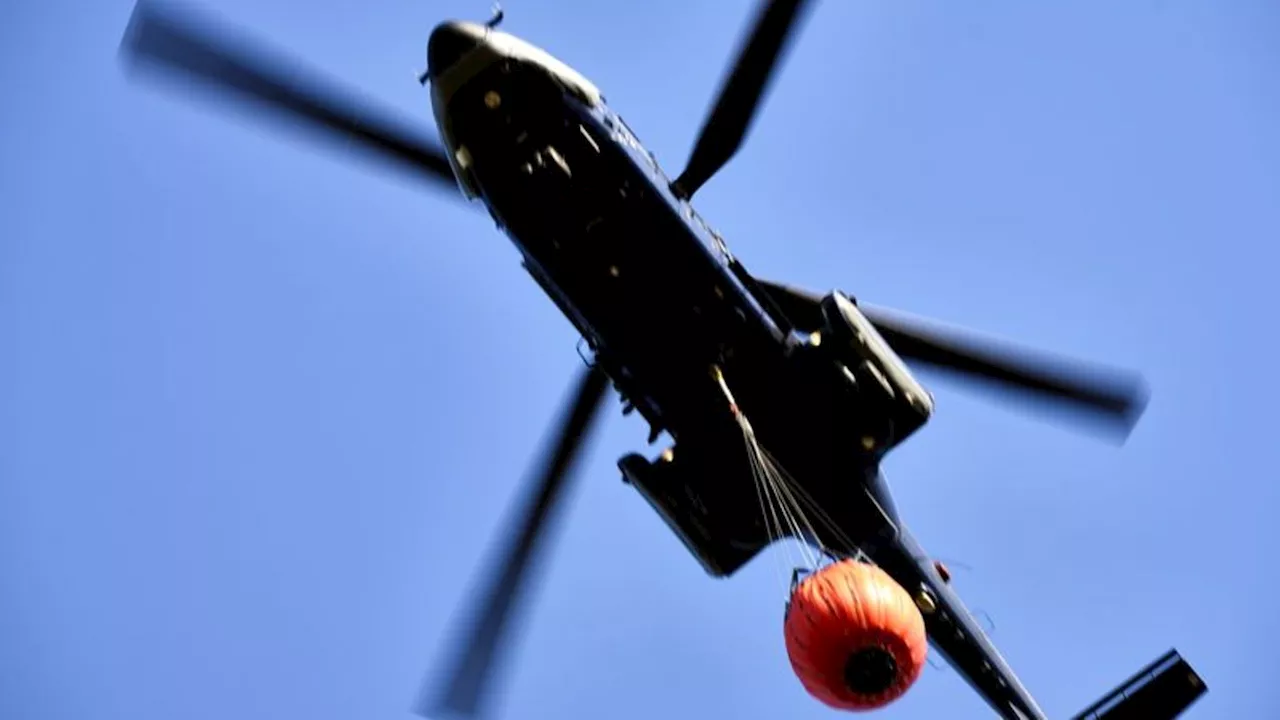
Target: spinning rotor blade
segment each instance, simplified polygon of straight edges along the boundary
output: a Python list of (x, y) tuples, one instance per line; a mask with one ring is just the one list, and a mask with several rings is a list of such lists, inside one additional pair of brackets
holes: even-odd
[[(927, 365), (967, 378), (979, 380), (1041, 400), (1055, 402), (1061, 407), (1083, 412), (1127, 436), (1144, 409), (1147, 397), (1144, 384), (1139, 376), (1112, 370), (1086, 369), (1081, 363), (1021, 349), (962, 330), (915, 318), (897, 312), (858, 303), (857, 307), (899, 356), (908, 362)], [(822, 295), (774, 282), (756, 279), (792, 323), (807, 331), (820, 328), (823, 322), (820, 306)]]
[(761, 98), (771, 79), (772, 74), (796, 25), (801, 11), (809, 4), (809, 0), (769, 0), (761, 7), (751, 34), (743, 46), (699, 135), (685, 169), (672, 185), (673, 193), (687, 200), (737, 152), (754, 117)]
[(439, 144), (418, 137), (388, 119), (386, 114), (368, 107), (303, 69), (269, 58), (268, 53), (242, 39), (233, 39), (189, 14), (141, 0), (136, 5), (121, 46), (122, 57), (131, 64), (164, 71), (231, 94), (347, 144), (369, 150), (410, 169), (436, 183), (456, 188), (455, 177)]
[(1135, 374), (1086, 367), (1079, 362), (1037, 354), (989, 339), (980, 339), (969, 333), (880, 308), (858, 306), (898, 355), (905, 359), (1020, 391), (1085, 412), (1115, 427), (1126, 437), (1146, 407), (1147, 393), (1142, 379)]
[(476, 593), (478, 612), (458, 638), (455, 656), (444, 682), (443, 692), (430, 700), (424, 695), (416, 711), (425, 717), (445, 715), (475, 717), (489, 688), (493, 664), (504, 636), (504, 631), (526, 585), (524, 581), (539, 542), (547, 531), (551, 513), (561, 499), (578, 453), (606, 394), (608, 377), (594, 367), (584, 375), (564, 416), (553, 453), (549, 456), (534, 490), (510, 525), (516, 533), (510, 540), (484, 591)]

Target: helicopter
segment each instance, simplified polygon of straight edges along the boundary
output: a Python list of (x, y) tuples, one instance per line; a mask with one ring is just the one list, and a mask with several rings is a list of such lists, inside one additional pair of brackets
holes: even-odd
[[(739, 150), (780, 60), (811, 4), (805, 0), (764, 0), (679, 175), (671, 179), (593, 83), (542, 49), (499, 29), (500, 9), (488, 22), (442, 21), (429, 35), (421, 84), (428, 86), (438, 140), (427, 137), (242, 37), (232, 41), (209, 20), (143, 0), (134, 9), (120, 51), (128, 65), (198, 82), (409, 170), (428, 183), (482, 207), (519, 250), (524, 268), (580, 334), (585, 369), (576, 381), (552, 446), (516, 519), (442, 683), (417, 709), (423, 714), (477, 715), (493, 681), (491, 670), (553, 509), (563, 496), (584, 437), (600, 416), (611, 385), (627, 414), (637, 413), (650, 425), (649, 446), (665, 434), (674, 441), (654, 458), (631, 452), (617, 462), (622, 478), (639, 492), (711, 577), (728, 578), (773, 544), (789, 539), (819, 549), (831, 566), (874, 568), (890, 590), (909, 600), (909, 621), (1002, 719), (1048, 719), (953, 589), (948, 571), (916, 542), (895, 506), (880, 463), (931, 419), (934, 400), (910, 369), (919, 365), (1017, 393), (1092, 421), (1123, 440), (1141, 415), (1147, 397), (1142, 379), (1005, 347), (936, 323), (866, 304), (842, 290), (818, 293), (752, 274), (690, 203), (693, 197)], [(1176, 650), (1169, 650), (1075, 718), (1176, 718), (1207, 691), (1205, 683)], [(840, 677), (850, 687), (898, 673), (893, 656)], [(778, 505), (820, 522), (769, 522)], [(773, 481), (774, 501), (761, 500), (762, 476)]]

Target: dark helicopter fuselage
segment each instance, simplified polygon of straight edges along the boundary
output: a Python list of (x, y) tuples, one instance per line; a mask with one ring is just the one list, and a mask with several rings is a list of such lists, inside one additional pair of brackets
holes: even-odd
[[(654, 461), (630, 454), (619, 463), (625, 477), (650, 502), (712, 576), (730, 576), (776, 538), (766, 527), (741, 429), (712, 370), (718, 368), (760, 442), (809, 497), (811, 511), (825, 517), (809, 539), (840, 553), (865, 552), (918, 601), (933, 645), (1003, 717), (1037, 720), (1045, 717), (900, 520), (879, 470), (880, 459), (927, 420), (931, 402), (893, 419), (894, 407), (851, 386), (850, 363), (824, 338), (833, 327), (795, 327), (733, 257), (719, 236), (676, 193), (653, 157), (589, 82), (548, 55), (509, 35), (478, 25), (450, 22), (433, 33), (428, 55), (436, 120), (464, 195), (481, 200), (522, 254), (524, 266), (586, 340), (594, 363), (653, 428), (652, 441), (665, 430), (676, 445)], [(870, 339), (861, 360), (878, 364), (877, 376), (911, 377), (891, 351)]]
[[(510, 540), (485, 587), (438, 699), (418, 712), (476, 715), (488, 690), (495, 659), (552, 509), (561, 501), (576, 457), (612, 380), (627, 411), (637, 410), (650, 424), (650, 445), (665, 432), (676, 442), (652, 459), (633, 452), (617, 462), (623, 477), (649, 502), (710, 575), (729, 577), (772, 543), (793, 537), (833, 558), (869, 559), (885, 571), (918, 608), (931, 643), (1001, 717), (1014, 720), (1046, 718), (948, 584), (946, 571), (927, 556), (900, 519), (879, 468), (884, 457), (929, 421), (934, 401), (898, 356), (1089, 412), (1128, 434), (1146, 402), (1141, 380), (1078, 376), (1050, 358), (1038, 359), (862, 306), (838, 290), (824, 296), (750, 276), (688, 201), (737, 151), (806, 0), (765, 0), (681, 172), (673, 183), (590, 81), (546, 53), (495, 28), (501, 12), (487, 25), (446, 21), (432, 31), (427, 50), (432, 104), (445, 151), (365, 102), (245, 38), (221, 38), (225, 31), (182, 10), (139, 0), (120, 48), (130, 68), (160, 71), (223, 92), (410, 170), (420, 178), (482, 202), (523, 255), (523, 265), (579, 332), (592, 355), (531, 493), (510, 524)], [(1076, 716), (1076, 720), (1173, 719), (1206, 692), (1204, 682), (1172, 649)], [(891, 656), (857, 651), (843, 658), (846, 689), (883, 702), (903, 676)], [(806, 610), (788, 603), (788, 656), (797, 637), (789, 628)], [(796, 670), (813, 695), (813, 675)], [(912, 651), (909, 671), (919, 672), (919, 657)]]

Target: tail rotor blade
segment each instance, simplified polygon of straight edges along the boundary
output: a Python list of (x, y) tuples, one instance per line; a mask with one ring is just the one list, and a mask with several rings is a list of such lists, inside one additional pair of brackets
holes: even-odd
[(761, 6), (752, 32), (743, 46), (702, 128), (685, 169), (672, 185), (673, 193), (687, 200), (737, 152), (756, 113), (761, 99), (795, 29), (802, 11), (810, 4), (808, 0), (766, 0), (767, 4)]
[(556, 443), (526, 501), (510, 524), (513, 531), (483, 590), (475, 595), (477, 612), (457, 637), (454, 654), (441, 688), (433, 683), (425, 688), (416, 712), (425, 717), (476, 717), (488, 693), (495, 665), (510, 621), (526, 593), (528, 572), (558, 504), (562, 499), (583, 442), (599, 410), (607, 388), (607, 377), (594, 367), (583, 376), (562, 419)]
[(186, 11), (169, 9), (149, 0), (142, 0), (136, 5), (121, 46), (121, 56), (132, 68), (160, 70), (251, 103), (346, 145), (358, 147), (407, 168), (436, 184), (456, 188), (455, 177), (439, 144), (419, 136), (389, 119), (390, 114), (369, 106), (308, 71), (284, 61), (241, 38), (234, 38)]

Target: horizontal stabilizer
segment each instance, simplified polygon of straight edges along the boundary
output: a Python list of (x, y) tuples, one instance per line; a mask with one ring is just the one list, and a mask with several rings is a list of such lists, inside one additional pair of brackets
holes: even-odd
[(1208, 690), (1205, 683), (1177, 651), (1172, 649), (1140, 671), (1101, 700), (1074, 717), (1073, 720), (1174, 720)]

